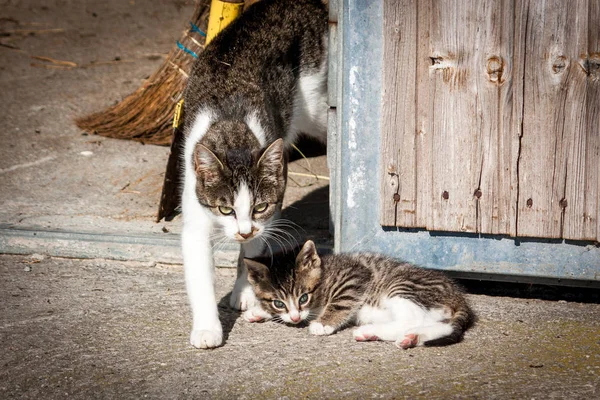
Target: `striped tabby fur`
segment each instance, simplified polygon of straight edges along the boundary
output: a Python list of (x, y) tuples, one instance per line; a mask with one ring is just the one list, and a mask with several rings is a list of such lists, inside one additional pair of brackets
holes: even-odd
[(250, 281), (261, 306), (248, 310), (243, 316), (250, 322), (273, 318), (288, 323), (297, 324), (303, 321), (310, 322), (309, 330), (312, 334), (321, 335), (331, 334), (348, 325), (358, 325), (354, 332), (356, 341), (379, 340), (394, 341), (398, 347), (407, 348), (422, 345), (445, 345), (460, 341), (464, 332), (474, 320), (474, 316), (459, 286), (441, 272), (421, 268), (380, 255), (372, 254), (333, 255), (319, 256), (312, 241), (307, 241), (294, 261), (282, 259), (278, 260), (278, 265), (269, 267), (255, 260), (246, 260)]

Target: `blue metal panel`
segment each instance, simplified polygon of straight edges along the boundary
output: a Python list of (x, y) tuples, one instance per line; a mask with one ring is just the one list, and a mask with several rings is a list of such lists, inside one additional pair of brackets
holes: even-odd
[(337, 132), (331, 132), (336, 138), (336, 154), (332, 156), (337, 177), (331, 198), (334, 203), (335, 251), (368, 251), (384, 253), (424, 266), (473, 275), (490, 279), (511, 279), (548, 282), (547, 278), (560, 279), (563, 283), (586, 286), (600, 286), (600, 248), (594, 243), (547, 240), (516, 239), (501, 236), (430, 232), (417, 230), (385, 229), (379, 225), (380, 161), (380, 125), (382, 66), (383, 6), (381, 1), (355, 0), (339, 0), (342, 6), (338, 13), (338, 40), (341, 44), (341, 52), (338, 56), (342, 87), (337, 104), (337, 113), (342, 116), (337, 125)]

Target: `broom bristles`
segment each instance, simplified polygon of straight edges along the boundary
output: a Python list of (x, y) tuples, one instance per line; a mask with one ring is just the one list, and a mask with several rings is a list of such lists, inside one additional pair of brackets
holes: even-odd
[[(136, 140), (144, 143), (160, 145), (169, 145), (172, 140), (172, 118), (175, 107), (182, 95), (194, 58), (176, 46), (169, 54), (162, 66), (153, 74), (149, 78), (145, 84), (120, 102), (104, 110), (75, 120), (78, 127), (88, 132), (114, 138)], [(208, 13), (210, 0), (198, 0), (191, 21), (195, 25), (205, 27)], [(190, 38), (189, 29), (186, 29), (178, 41), (198, 54), (202, 49), (199, 39)]]

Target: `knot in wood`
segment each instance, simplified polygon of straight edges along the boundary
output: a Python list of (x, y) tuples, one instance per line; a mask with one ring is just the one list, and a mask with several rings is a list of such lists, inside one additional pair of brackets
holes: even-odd
[(580, 64), (585, 74), (593, 80), (596, 81), (600, 80), (600, 52), (596, 53), (592, 53), (588, 55), (583, 54), (580, 60)]
[(396, 192), (393, 196), (393, 198), (394, 202), (398, 203), (400, 200), (400, 195), (397, 193)]
[(556, 74), (562, 73), (568, 65), (568, 61), (566, 57), (564, 56), (559, 56), (554, 59), (552, 66), (552, 71)]
[(482, 191), (478, 188), (474, 193), (474, 196), (478, 199), (480, 199), (482, 195)]
[(487, 59), (487, 70), (488, 78), (490, 82), (497, 83), (503, 83), (502, 77), (504, 68), (504, 61), (501, 57), (497, 56), (493, 56)]
[(447, 191), (443, 191), (442, 196), (442, 197), (444, 200), (448, 200), (449, 198), (449, 192)]
[(566, 199), (564, 198), (562, 199), (561, 199), (559, 203), (560, 207), (564, 209), (565, 208), (568, 206), (568, 203)]

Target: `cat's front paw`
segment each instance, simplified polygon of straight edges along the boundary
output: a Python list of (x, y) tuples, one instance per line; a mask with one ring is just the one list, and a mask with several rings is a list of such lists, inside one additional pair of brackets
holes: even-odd
[(257, 307), (253, 307), (253, 308), (246, 310), (243, 314), (243, 318), (248, 322), (263, 322), (263, 321), (271, 319), (271, 315), (266, 312), (261, 308)]
[(322, 323), (318, 322), (311, 322), (309, 326), (309, 333), (316, 335), (322, 336), (323, 335), (330, 335), (334, 332), (335, 328), (331, 326), (327, 325), (323, 325)]
[(222, 331), (212, 330), (192, 330), (190, 337), (190, 341), (191, 345), (197, 348), (205, 349), (219, 347), (222, 343)]
[(245, 277), (238, 279), (235, 284), (230, 297), (230, 304), (231, 308), (242, 311), (248, 310), (249, 309), (256, 305), (257, 301), (256, 297), (252, 288)]

